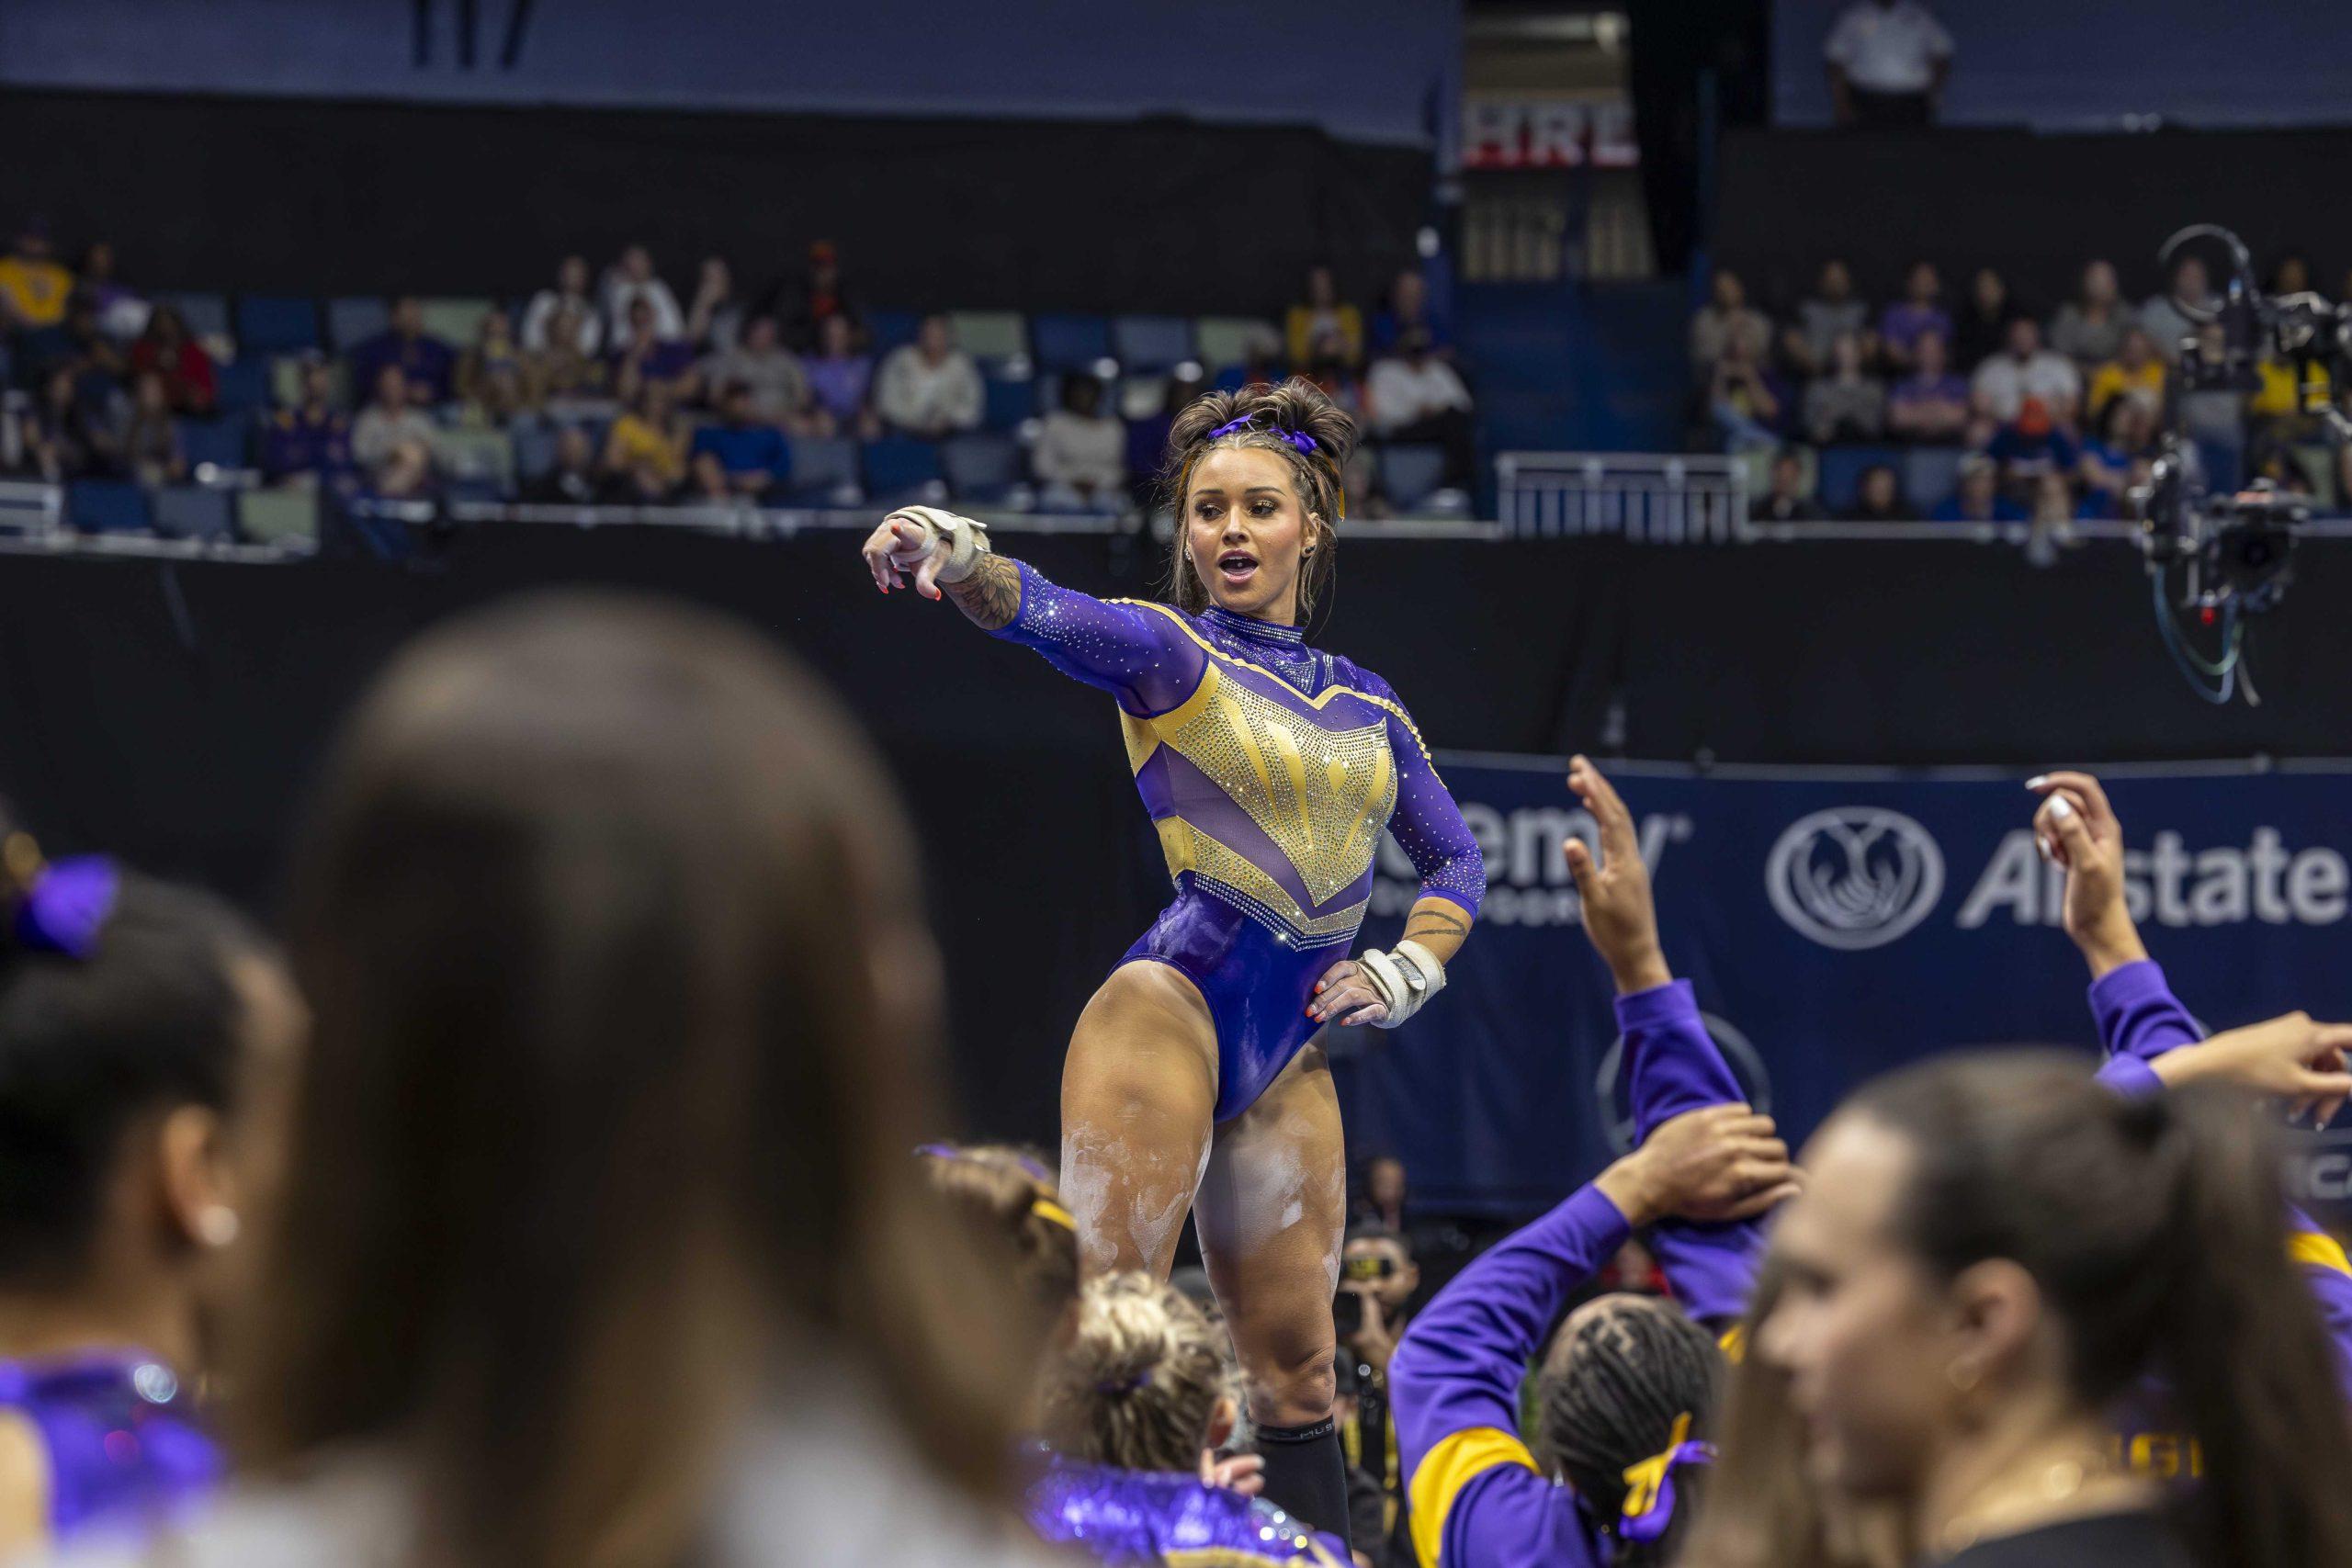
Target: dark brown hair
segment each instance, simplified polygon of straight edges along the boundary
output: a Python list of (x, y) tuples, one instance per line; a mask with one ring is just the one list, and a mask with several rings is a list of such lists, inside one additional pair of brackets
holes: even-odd
[(832, 701), (769, 645), (710, 615), (617, 595), (566, 594), (526, 599), (431, 633), (399, 658), (343, 736), (299, 853), (291, 929), (297, 970), (315, 1008), (316, 1046), (297, 1109), (286, 1206), (255, 1325), (250, 1441), (262, 1462), (293, 1461), (345, 1439), (398, 1441), (413, 1462), (430, 1555), (458, 1562), (669, 1564), (702, 1523), (716, 1468), (753, 1402), (788, 1400), (794, 1377), (820, 1359), (878, 1384), (933, 1461), (983, 1487), (997, 1481), (1027, 1370), (997, 1352), (1018, 1311), (923, 1190), (908, 1151), (929, 1121), (929, 1045), (938, 1017), (937, 957), (918, 917), (904, 818), (867, 743)]
[[(1289, 467), (1301, 510), (1322, 523), (1306, 539), (1314, 549), (1299, 577), (1297, 614), (1300, 625), (1327, 595), (1333, 575), (1337, 529), (1344, 512), (1344, 476), (1358, 436), (1355, 419), (1311, 382), (1295, 377), (1277, 385), (1258, 383), (1235, 391), (1212, 391), (1198, 397), (1176, 415), (1170, 434), (1160, 479), (1176, 519), (1170, 557), (1170, 595), (1179, 607), (1196, 614), (1210, 603), (1207, 591), (1192, 566), (1186, 546), (1185, 508), (1190, 479), (1201, 457), (1212, 450), (1243, 446), (1278, 452)], [(1305, 453), (1277, 432), (1295, 433), (1313, 439), (1316, 450)], [(1212, 439), (1211, 433), (1245, 417), (1250, 427)]]
[(2204, 1480), (2184, 1501), (2198, 1561), (2267, 1568), (2352, 1562), (2352, 1504), (2343, 1480), (2352, 1470), (2352, 1442), (2331, 1348), (2280, 1239), (2286, 1207), (2274, 1149), (2248, 1102), (2226, 1089), (2202, 1088), (2129, 1100), (2097, 1084), (2080, 1059), (2052, 1053), (2001, 1052), (1941, 1056), (1872, 1082), (1848, 1101), (1848, 1111), (1897, 1133), (1910, 1144), (1911, 1169), (1890, 1228), (1928, 1268), (1948, 1278), (1984, 1259), (2009, 1259), (2032, 1275), (2064, 1341), (2074, 1393), (2086, 1407), (2102, 1409), (2150, 1371), (2168, 1379), (2179, 1415), (2206, 1456)]

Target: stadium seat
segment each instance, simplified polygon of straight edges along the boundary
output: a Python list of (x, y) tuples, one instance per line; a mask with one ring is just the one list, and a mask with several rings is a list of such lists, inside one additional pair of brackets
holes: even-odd
[(268, 407), (272, 394), (270, 363), (261, 358), (243, 357), (216, 365), (217, 405), (223, 413), (243, 413)]
[(154, 303), (171, 305), (177, 310), (193, 336), (227, 338), (231, 332), (230, 314), (226, 299), (220, 294), (195, 292), (156, 294)]
[(1030, 333), (1036, 363), (1042, 370), (1091, 371), (1100, 361), (1113, 357), (1110, 322), (1102, 317), (1051, 313), (1033, 317)]
[(937, 446), (931, 443), (909, 438), (892, 437), (865, 443), (862, 453), (862, 468), (865, 489), (876, 502), (893, 502), (936, 494), (944, 495), (944, 487)]
[(519, 417), (511, 428), (515, 472), (520, 483), (527, 487), (553, 470), (556, 465), (560, 428), (544, 421)]
[(1281, 342), (1280, 334), (1271, 323), (1255, 319), (1225, 317), (1202, 317), (1194, 323), (1193, 337), (1198, 358), (1206, 366), (1216, 369), (1243, 364), (1249, 357), (1253, 344)]
[(1162, 372), (1194, 357), (1193, 324), (1183, 318), (1161, 316), (1122, 316), (1112, 322), (1112, 355), (1129, 372)]
[(870, 350), (878, 357), (898, 347), (913, 343), (918, 336), (922, 314), (917, 311), (876, 310), (868, 313), (865, 321), (871, 338)]
[(327, 307), (329, 344), (339, 354), (347, 353), (358, 344), (386, 330), (390, 323), (390, 310), (385, 299), (373, 297), (345, 297), (330, 300)]
[(1400, 511), (1409, 511), (1441, 487), (1445, 474), (1445, 449), (1434, 446), (1406, 444), (1383, 446), (1378, 452), (1378, 470), (1383, 490), (1391, 505)]
[(222, 468), (242, 468), (250, 466), (251, 416), (235, 412), (206, 419), (183, 419), (177, 422), (182, 447), (191, 470), (208, 463)]
[(281, 296), (248, 295), (238, 298), (235, 312), (235, 335), (242, 357), (300, 353), (320, 346), (317, 307), (311, 299)]
[(985, 380), (985, 423), (990, 430), (1010, 431), (1037, 413), (1036, 383), (1035, 378), (1010, 378), (991, 376)]
[(807, 504), (828, 505), (855, 504), (862, 494), (859, 484), (859, 453), (856, 442), (846, 438), (792, 437), (787, 441), (790, 454), (790, 492), (793, 499)]
[(464, 499), (496, 499), (513, 491), (516, 460), (513, 443), (504, 430), (459, 427), (438, 431), (434, 448), (436, 465), (455, 483), (472, 487), (489, 493), (469, 495)]
[(488, 299), (426, 299), (420, 302), (424, 332), (457, 348), (463, 348), (473, 344), (478, 336), (481, 321), (497, 307)]
[(156, 491), (153, 499), (154, 532), (165, 537), (226, 541), (232, 532), (233, 492), (209, 487), (169, 487)]
[(1018, 442), (1003, 434), (968, 434), (950, 438), (940, 446), (940, 464), (953, 496), (958, 501), (1001, 504), (1024, 479), (1023, 449)]
[(1150, 419), (1167, 411), (1168, 378), (1158, 375), (1136, 375), (1125, 378), (1105, 402), (1105, 410), (1127, 420)]
[(1026, 321), (1019, 313), (1007, 311), (960, 311), (950, 316), (957, 344), (975, 358), (984, 360), (1003, 360), (1028, 355), (1029, 346)]
[(1833, 515), (1854, 504), (1861, 474), (1871, 468), (1882, 464), (1900, 467), (1901, 456), (1890, 447), (1832, 446), (1821, 450), (1819, 494), (1822, 506)]
[(1960, 447), (1923, 446), (1905, 451), (1901, 467), (1903, 493), (1909, 506), (1922, 518), (1956, 491), (1958, 471), (1964, 451)]
[(73, 481), (67, 486), (65, 518), (72, 527), (86, 533), (145, 533), (151, 528), (151, 513), (146, 493), (136, 484), (126, 480), (85, 479)]
[(240, 536), (254, 543), (289, 545), (315, 543), (319, 530), (319, 506), (316, 493), (307, 490), (255, 490), (242, 491), (236, 494), (236, 525)]

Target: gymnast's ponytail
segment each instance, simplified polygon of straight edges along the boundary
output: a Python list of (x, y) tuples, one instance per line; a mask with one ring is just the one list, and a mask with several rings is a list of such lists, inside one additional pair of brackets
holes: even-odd
[(1190, 561), (1182, 522), (1191, 477), (1202, 457), (1214, 448), (1248, 447), (1274, 451), (1288, 464), (1301, 508), (1311, 518), (1306, 544), (1313, 548), (1299, 577), (1297, 613), (1302, 626), (1317, 604), (1327, 600), (1333, 578), (1336, 532), (1345, 512), (1344, 477), (1358, 437), (1355, 419), (1312, 382), (1294, 377), (1277, 385), (1257, 384), (1233, 391), (1214, 391), (1199, 396), (1178, 413), (1171, 426), (1160, 479), (1164, 502), (1177, 516), (1169, 564), (1170, 598), (1187, 613), (1198, 613), (1209, 604), (1207, 590)]
[(2141, 1099), (2121, 1098), (2094, 1081), (2077, 1059), (2043, 1053), (1983, 1053), (1939, 1057), (1873, 1082), (1849, 1101), (1849, 1111), (1894, 1130), (1910, 1145), (1911, 1177), (1896, 1205), (1893, 1232), (1944, 1279), (1993, 1258), (2010, 1260), (2032, 1275), (2064, 1344), (2072, 1393), (2086, 1408), (2103, 1409), (2150, 1372), (2169, 1381), (2178, 1418), (2203, 1452), (2203, 1480), (2179, 1500), (2196, 1561), (2257, 1568), (2352, 1562), (2352, 1444), (2335, 1359), (2288, 1252), (2287, 1209), (2272, 1146), (2249, 1103), (2225, 1089), (2198, 1088)]
[(1046, 1371), (1043, 1397), (1045, 1432), (1058, 1452), (1076, 1460), (1134, 1471), (1192, 1472), (1211, 1438), (1211, 1424), (1221, 1401), (1238, 1400), (1238, 1377), (1225, 1336), (1176, 1288), (1131, 1273), (1098, 1277), (1082, 1287), (1071, 1332)]

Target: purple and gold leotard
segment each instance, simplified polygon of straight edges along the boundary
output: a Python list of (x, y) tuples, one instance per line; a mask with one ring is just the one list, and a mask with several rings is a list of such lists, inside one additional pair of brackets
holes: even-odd
[(1268, 1501), (1205, 1484), (1185, 1473), (1127, 1471), (1051, 1457), (1027, 1492), (1024, 1510), (1034, 1529), (1049, 1544), (1073, 1546), (1108, 1564), (1216, 1564), (1222, 1568), (1345, 1568), (1349, 1554), (1340, 1541), (1313, 1532)]
[(89, 1527), (109, 1523), (133, 1526), (164, 1520), (217, 1490), (226, 1471), (220, 1450), (187, 1411), (188, 1399), (174, 1372), (154, 1358), (132, 1354), (96, 1353), (54, 1360), (0, 1361), (0, 1416), (28, 1424), (46, 1459), (49, 1529), (51, 1542), (64, 1541)]
[(1219, 1056), (1216, 1119), (1223, 1121), (1248, 1110), (1318, 1027), (1304, 1014), (1316, 980), (1348, 951), (1367, 909), (1381, 831), (1390, 828), (1420, 876), (1420, 897), (1444, 898), (1475, 918), (1487, 883), (1482, 858), (1406, 709), (1385, 682), (1346, 660), (1306, 647), (1302, 628), (1256, 621), (1210, 607), (1195, 616), (1158, 603), (1099, 600), (1056, 585), (1023, 563), (1017, 616), (993, 635), (1031, 647), (1065, 672), (1111, 693), (1118, 702), (1130, 762), (1177, 889), (1176, 897), (1122, 960), (1166, 963), (1193, 980), (1213, 1014)]

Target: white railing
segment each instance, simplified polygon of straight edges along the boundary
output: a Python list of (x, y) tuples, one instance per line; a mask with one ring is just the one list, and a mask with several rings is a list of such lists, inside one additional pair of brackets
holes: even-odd
[(1517, 536), (1615, 536), (1647, 543), (1736, 543), (1752, 537), (1747, 522), (1748, 493), (1744, 457), (1724, 455), (1506, 452), (1497, 458), (1498, 513), (1505, 532)]

